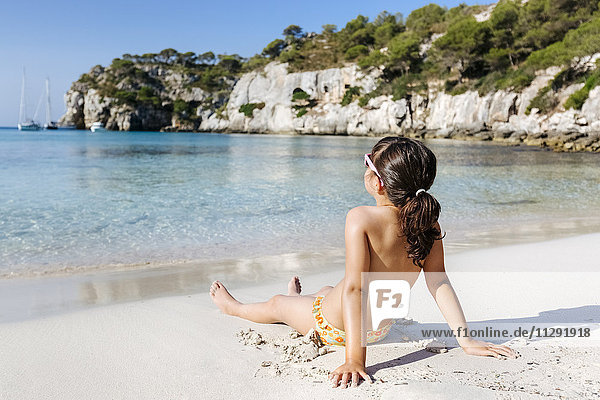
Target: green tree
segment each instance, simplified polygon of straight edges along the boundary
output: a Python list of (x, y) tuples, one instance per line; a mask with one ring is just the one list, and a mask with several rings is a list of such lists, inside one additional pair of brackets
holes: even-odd
[(386, 65), (390, 59), (388, 57), (379, 51), (371, 51), (367, 56), (360, 59), (357, 63), (361, 68), (367, 68), (373, 66), (378, 67), (382, 65)]
[(140, 56), (142, 64), (143, 63), (152, 63), (157, 62), (156, 58), (156, 54), (152, 53), (146, 53), (141, 56)]
[(358, 15), (355, 19), (352, 20), (347, 23), (344, 29), (347, 33), (351, 34), (355, 32), (360, 29), (364, 28), (368, 22), (368, 17), (366, 17), (362, 15)]
[(178, 61), (182, 64), (187, 66), (191, 66), (195, 64), (197, 60), (197, 55), (193, 52), (187, 52), (179, 55), (179, 59)]
[(387, 23), (397, 25), (403, 25), (403, 17), (402, 13), (398, 13), (392, 14), (384, 10), (373, 20), (373, 25), (377, 27), (381, 26)]
[(217, 65), (226, 71), (230, 73), (237, 73), (241, 69), (242, 61), (242, 57), (237, 54), (229, 55), (223, 54), (218, 55), (219, 61)]
[(359, 44), (367, 45), (374, 41), (370, 32), (366, 27), (367, 27), (368, 18), (359, 14), (356, 18), (348, 22), (344, 28), (337, 34), (339, 49), (345, 52), (349, 48)]
[(274, 58), (278, 56), (285, 47), (286, 45), (285, 41), (284, 41), (280, 39), (276, 39), (271, 42), (263, 49), (262, 54), (262, 55), (266, 56), (270, 58)]
[(509, 67), (512, 63), (509, 50), (507, 49), (491, 48), (488, 54), (484, 55), (484, 59), (489, 66), (490, 66), (492, 70), (504, 70)]
[(368, 54), (368, 48), (364, 45), (360, 44), (352, 47), (348, 49), (345, 53), (345, 57), (347, 60), (351, 60), (355, 59), (360, 56)]
[(332, 34), (336, 32), (337, 30), (337, 26), (333, 24), (324, 24), (326, 25), (322, 25), (322, 33), (325, 34)]
[(388, 44), (388, 62), (387, 67), (392, 72), (400, 72), (405, 75), (410, 69), (420, 61), (419, 46), (420, 48), (420, 37), (414, 32), (408, 32), (408, 31), (394, 37)]
[(202, 64), (207, 64), (211, 65), (215, 63), (216, 62), (216, 58), (215, 54), (211, 51), (208, 51), (198, 56), (197, 60)]
[(473, 16), (467, 16), (449, 27), (446, 34), (434, 42), (435, 50), (434, 54), (445, 67), (450, 68), (457, 65), (460, 76), (460, 80), (469, 67), (476, 65), (478, 61), (482, 61), (483, 55), (488, 52), (490, 45), (491, 32), (487, 24), (483, 23), (478, 23)]
[(352, 42), (356, 45), (365, 45), (365, 46), (373, 44), (375, 40), (373, 36), (373, 25), (367, 25), (367, 26), (356, 31), (351, 35)]
[(514, 28), (515, 46), (520, 61), (532, 52), (544, 48), (555, 42), (562, 40), (569, 30), (576, 28), (583, 23), (590, 20), (598, 9), (599, 5), (598, 1), (582, 0), (531, 0), (521, 6), (518, 22)]
[(390, 22), (386, 22), (376, 28), (373, 34), (376, 46), (380, 48), (385, 46), (393, 37), (404, 30), (404, 27)]
[(169, 64), (173, 63), (176, 60), (178, 53), (175, 49), (169, 48), (161, 51), (158, 56), (159, 62)]
[(409, 15), (406, 21), (406, 28), (421, 34), (429, 34), (433, 25), (440, 23), (443, 21), (446, 10), (438, 5), (436, 4), (431, 4), (412, 11)]
[[(493, 35), (492, 40), (493, 45), (498, 49), (504, 49), (504, 54), (498, 59), (499, 53), (490, 54), (491, 57), (497, 61), (508, 59), (511, 65), (515, 65), (513, 47), (515, 39), (515, 28), (518, 22), (520, 13), (520, 7), (514, 1), (508, 0), (504, 0), (497, 4), (492, 13), (489, 24)], [(494, 63), (498, 68), (498, 62)]]
[(289, 25), (288, 27), (283, 30), (283, 35), (286, 37), (290, 37), (294, 39), (297, 39), (302, 37), (303, 35), (303, 31), (301, 27), (297, 25)]

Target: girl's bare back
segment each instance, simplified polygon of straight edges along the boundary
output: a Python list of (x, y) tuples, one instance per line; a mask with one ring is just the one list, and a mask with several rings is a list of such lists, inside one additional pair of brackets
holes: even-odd
[[(406, 280), (412, 286), (418, 278), (421, 268), (413, 264), (406, 251), (406, 238), (401, 233), (399, 225), (399, 209), (393, 206), (360, 206), (360, 211), (365, 214), (365, 220), (367, 224), (364, 228), (367, 233), (367, 241), (369, 249), (370, 263), (369, 272), (395, 272), (402, 273), (402, 279)], [(342, 280), (332, 289), (327, 293), (323, 300), (323, 313), (325, 317), (331, 324), (340, 329), (344, 329), (341, 300), (342, 291), (344, 286), (344, 280)]]

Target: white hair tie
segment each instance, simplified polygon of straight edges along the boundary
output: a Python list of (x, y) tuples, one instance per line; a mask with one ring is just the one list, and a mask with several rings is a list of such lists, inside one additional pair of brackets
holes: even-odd
[(415, 196), (417, 196), (422, 192), (426, 192), (426, 190), (424, 189), (418, 189), (416, 192)]

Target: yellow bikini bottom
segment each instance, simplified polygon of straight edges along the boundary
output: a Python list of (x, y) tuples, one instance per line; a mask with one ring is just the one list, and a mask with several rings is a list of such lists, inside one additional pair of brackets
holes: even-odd
[[(327, 345), (334, 345), (345, 346), (345, 332), (334, 327), (326, 320), (322, 312), (322, 304), (323, 296), (318, 296), (313, 303), (312, 313), (316, 323), (316, 330), (321, 339), (322, 342)], [(386, 337), (390, 330), (394, 322), (390, 322), (378, 330), (374, 331), (367, 331), (367, 343), (374, 343)]]

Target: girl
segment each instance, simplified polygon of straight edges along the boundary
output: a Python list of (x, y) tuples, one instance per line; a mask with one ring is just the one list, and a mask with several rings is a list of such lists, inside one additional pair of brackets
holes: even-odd
[[(420, 272), (424, 271), (427, 286), (449, 326), (456, 332), (460, 328), (464, 333), (467, 326), (461, 306), (445, 272), (442, 240), (438, 218), (441, 208), (439, 203), (427, 190), (432, 186), (436, 173), (436, 156), (422, 142), (405, 137), (387, 137), (380, 140), (365, 157), (364, 185), (367, 191), (376, 200), (376, 206), (358, 206), (347, 213), (345, 229), (346, 257), (345, 276), (335, 287), (327, 286), (314, 294), (302, 295), (299, 279), (295, 277), (289, 282), (287, 295), (277, 295), (263, 303), (243, 304), (234, 299), (219, 281), (213, 282), (209, 295), (222, 312), (259, 323), (272, 323), (283, 322), (304, 335), (313, 327), (326, 344), (345, 345), (345, 363), (329, 374), (334, 386), (356, 386), (361, 378), (372, 382), (365, 369), (366, 349), (361, 342), (361, 272), (391, 272), (404, 273), (412, 288)], [(507, 347), (458, 336), (458, 343), (468, 355), (516, 357), (515, 351)], [(367, 341), (371, 343), (386, 336), (390, 328), (389, 322), (375, 331), (367, 331)]]

